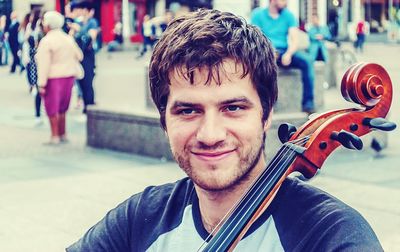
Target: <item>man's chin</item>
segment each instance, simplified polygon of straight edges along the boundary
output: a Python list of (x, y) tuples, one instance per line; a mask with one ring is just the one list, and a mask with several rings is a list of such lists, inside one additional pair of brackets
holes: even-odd
[[(192, 174), (189, 176), (196, 185), (202, 189), (207, 191), (214, 192), (219, 192), (224, 191), (231, 190), (236, 187), (236, 185), (240, 184), (240, 180), (241, 181), (245, 175), (239, 176), (227, 173), (225, 168), (221, 170), (215, 170), (207, 171), (202, 174)], [(217, 171), (224, 171), (222, 173)]]
[(278, 8), (277, 11), (280, 15), (285, 8)]
[(211, 192), (220, 192), (228, 190), (233, 187), (234, 183), (230, 183), (219, 181), (211, 182), (213, 181), (205, 181), (196, 179), (192, 179), (195, 184), (203, 190)]

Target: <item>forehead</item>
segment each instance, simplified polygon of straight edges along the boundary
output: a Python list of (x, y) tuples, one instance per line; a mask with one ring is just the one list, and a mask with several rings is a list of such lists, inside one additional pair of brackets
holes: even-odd
[(243, 97), (244, 96), (250, 99), (255, 99), (259, 100), (257, 92), (249, 75), (243, 76), (242, 64), (237, 64), (232, 60), (225, 60), (222, 64), (217, 73), (213, 73), (211, 79), (209, 79), (209, 69), (205, 68), (195, 69), (193, 73), (193, 84), (182, 69), (175, 69), (169, 74), (170, 82), (170, 89), (168, 101), (169, 104), (177, 101), (187, 101), (199, 103), (207, 103), (218, 102), (225, 99), (231, 99), (239, 96)]
[(77, 7), (72, 10), (78, 12), (83, 12), (88, 11), (86, 8)]
[(276, 0), (276, 3), (280, 5), (287, 4), (287, 0)]
[(227, 59), (221, 62), (220, 67), (209, 67), (207, 66), (196, 68), (192, 71), (190, 71), (184, 66), (176, 67), (171, 71), (169, 73), (169, 77), (171, 84), (175, 83), (190, 84), (200, 84), (202, 83), (206, 85), (210, 84), (216, 81), (221, 83), (233, 78), (240, 78), (243, 74), (243, 68), (241, 63), (237, 63), (233, 60)]

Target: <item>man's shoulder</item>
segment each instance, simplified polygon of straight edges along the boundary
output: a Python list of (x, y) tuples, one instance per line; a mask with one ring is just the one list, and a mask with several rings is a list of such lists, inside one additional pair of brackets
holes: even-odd
[(135, 213), (128, 218), (132, 221), (137, 221), (141, 222), (146, 219), (148, 223), (145, 225), (153, 225), (149, 222), (153, 222), (155, 226), (163, 215), (171, 216), (177, 213), (178, 208), (182, 211), (189, 204), (191, 204), (191, 199), (194, 189), (192, 181), (188, 177), (175, 182), (157, 186), (150, 186), (144, 189), (143, 191), (132, 196), (124, 202), (120, 204), (117, 208), (124, 209), (135, 209)]
[(291, 249), (298, 248), (296, 244), (303, 244), (301, 250), (312, 251), (309, 249), (313, 246), (323, 249), (321, 251), (332, 250), (341, 246), (344, 248), (358, 248), (370, 246), (380, 251), (380, 244), (375, 234), (367, 221), (363, 218), (359, 212), (328, 193), (298, 179), (287, 179), (283, 184), (277, 196), (278, 201), (273, 204), (275, 209), (273, 213), (274, 219), (281, 237)]
[(49, 32), (40, 40), (39, 44), (45, 45), (48, 46), (53, 47), (59, 44), (60, 42), (60, 38), (61, 40), (65, 39), (65, 36), (70, 36), (63, 32), (59, 32), (58, 30), (53, 30)]
[(20, 26), (19, 22), (14, 22), (13, 24), (12, 22), (9, 28), (9, 31), (14, 32), (18, 31), (19, 26)]
[(295, 20), (295, 17), (293, 13), (287, 8), (286, 8), (281, 12), (280, 16), (286, 19), (291, 19)]
[(51, 45), (52, 43), (53, 38), (52, 38), (51, 34), (48, 33), (48, 34), (43, 37), (39, 42), (39, 47), (42, 47)]
[(254, 9), (253, 8), (251, 15), (252, 13), (252, 17), (258, 17), (263, 16), (267, 17), (268, 15), (268, 9), (264, 7), (258, 7)]
[(194, 187), (192, 181), (188, 178), (184, 178), (177, 181), (160, 185), (146, 187), (143, 191), (133, 195), (127, 201), (147, 200), (151, 199), (152, 203), (163, 204), (162, 201), (168, 200), (171, 197), (175, 197), (180, 194), (184, 193), (188, 190), (192, 190), (190, 189)]
[(180, 223), (182, 214), (186, 205), (191, 203), (191, 196), (193, 192), (193, 184), (189, 179), (185, 178), (176, 182), (157, 186), (152, 186), (148, 187), (143, 191), (132, 196), (107, 213), (105, 217), (88, 231), (79, 241), (69, 247), (66, 251), (144, 251), (161, 235), (169, 231)]
[[(335, 197), (324, 191), (314, 186), (309, 183), (304, 182), (296, 178), (289, 178), (285, 180), (282, 186), (283, 190), (280, 199), (283, 201), (300, 206), (302, 210), (317, 211), (313, 214), (319, 215), (323, 215), (327, 214), (331, 211), (339, 212), (349, 214), (358, 213), (354, 209), (349, 206)], [(324, 209), (324, 211), (320, 211), (318, 208)]]
[(94, 18), (90, 18), (87, 23), (88, 29), (98, 29), (99, 27), (98, 21)]

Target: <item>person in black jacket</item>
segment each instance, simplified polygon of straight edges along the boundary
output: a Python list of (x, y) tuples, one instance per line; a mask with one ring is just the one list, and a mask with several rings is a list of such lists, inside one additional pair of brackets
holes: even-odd
[[(252, 186), (254, 181), (274, 184), (281, 176), (276, 174), (292, 164), (285, 156), (287, 167), (281, 161), (273, 162), (266, 168), (264, 149), (271, 146), (265, 142), (267, 132), (271, 124), (272, 108), (277, 99), (277, 71), (275, 51), (270, 42), (257, 27), (247, 24), (245, 20), (231, 13), (203, 9), (178, 17), (172, 21), (154, 48), (149, 67), (149, 88), (160, 117), (160, 123), (167, 136), (174, 158), (188, 177), (173, 183), (157, 186), (149, 186), (142, 192), (134, 195), (109, 212), (78, 241), (67, 248), (67, 252), (130, 251), (229, 251), (224, 248), (214, 247), (209, 249), (202, 247), (217, 230), (225, 231), (219, 238), (232, 234), (249, 211), (248, 206), (258, 204), (247, 201), (247, 207), (243, 207), (242, 195), (251, 196), (253, 201), (265, 188)], [(269, 199), (271, 203), (246, 230), (245, 236), (237, 243), (236, 252), (245, 251), (383, 251), (378, 239), (366, 220), (356, 211), (327, 193), (303, 182), (296, 178), (287, 178)], [(222, 224), (230, 213), (235, 213), (236, 220), (230, 222), (230, 228), (223, 229)]]
[(72, 15), (76, 17), (73, 24), (70, 25), (70, 30), (69, 34), (73, 35), (78, 45), (82, 51), (84, 55), (84, 57), (81, 63), (82, 67), (84, 71), (84, 77), (78, 80), (79, 85), (81, 89), (84, 103), (83, 113), (86, 114), (87, 106), (95, 104), (95, 95), (93, 86), (93, 82), (95, 75), (95, 51), (94, 44), (96, 40), (98, 35), (99, 27), (97, 20), (93, 16), (93, 4), (85, 1), (80, 3), (71, 5)]
[[(6, 17), (5, 15), (1, 15), (0, 18), (0, 66), (8, 64), (7, 63), (7, 58), (8, 56), (6, 52), (7, 48), (6, 50)], [(3, 51), (4, 53), (4, 62), (3, 59)]]
[(16, 67), (21, 65), (20, 64), (20, 59), (18, 53), (20, 50), (20, 44), (18, 40), (18, 33), (20, 24), (17, 19), (18, 14), (16, 13), (18, 12), (13, 11), (10, 15), (11, 23), (9, 27), (8, 34), (9, 34), (8, 39), (8, 40), (13, 58), (13, 61), (11, 67), (10, 72), (13, 73), (16, 71)]

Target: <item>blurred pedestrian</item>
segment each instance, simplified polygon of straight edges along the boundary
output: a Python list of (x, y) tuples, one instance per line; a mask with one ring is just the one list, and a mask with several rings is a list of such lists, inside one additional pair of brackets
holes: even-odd
[(0, 15), (0, 66), (3, 65), (8, 65), (8, 55), (9, 51), (7, 28), (6, 23), (7, 25), (7, 19), (6, 15), (2, 15), (1, 17)]
[(83, 78), (78, 80), (79, 85), (81, 89), (84, 103), (83, 113), (86, 114), (88, 105), (95, 105), (95, 97), (93, 85), (93, 81), (95, 76), (95, 56), (94, 43), (96, 43), (97, 37), (99, 30), (98, 24), (93, 17), (94, 13), (93, 7), (92, 3), (88, 2), (81, 2), (71, 6), (72, 12), (75, 17), (74, 24), (70, 25), (70, 34), (74, 36), (76, 41), (78, 45), (82, 51), (84, 56), (82, 62), (81, 62), (84, 73)]
[(336, 10), (332, 9), (331, 9), (328, 14), (328, 27), (333, 41), (337, 41), (338, 39), (338, 34), (339, 24), (338, 26), (339, 21), (338, 14)]
[(278, 65), (282, 67), (291, 67), (300, 69), (302, 74), (303, 91), (302, 104), (302, 111), (310, 114), (315, 112), (314, 97), (314, 69), (310, 57), (306, 52), (298, 50), (299, 44), (299, 32), (297, 23), (295, 17), (287, 8), (287, 0), (270, 0), (268, 8), (258, 8), (253, 11), (251, 17), (252, 24), (258, 26), (265, 35), (271, 40), (272, 44), (277, 51)]
[[(24, 52), (27, 56), (28, 54), (29, 48), (27, 40), (32, 31), (30, 18), (31, 20), (31, 13), (33, 13), (33, 11), (25, 15), (23, 20), (19, 27), (18, 34), (18, 40), (20, 48), (19, 52), (18, 53), (20, 61), (19, 60), (21, 69), (20, 72), (21, 74), (25, 69), (26, 64), (24, 63), (23, 58)], [(25, 49), (24, 47), (25, 44)]]
[(74, 18), (75, 18), (74, 14), (71, 9), (71, 3), (67, 3), (64, 8), (64, 17), (65, 21), (63, 27), (64, 33), (65, 31), (68, 35), (69, 33), (71, 24), (74, 23)]
[(164, 17), (161, 23), (160, 22), (160, 26), (162, 33), (165, 31), (169, 23), (173, 20), (174, 16), (173, 12), (172, 12), (168, 10), (165, 13)]
[(143, 40), (142, 51), (141, 49), (139, 56), (137, 57), (142, 57), (147, 52), (147, 48), (150, 47), (152, 51), (156, 34), (156, 28), (151, 19), (149, 15), (145, 15), (143, 18), (142, 30)]
[(331, 39), (331, 35), (328, 27), (324, 25), (321, 25), (320, 22), (318, 15), (313, 15), (311, 20), (312, 20), (311, 26), (308, 30), (308, 34), (310, 39), (309, 54), (312, 60), (315, 61), (323, 61), (327, 62), (328, 60), (329, 54), (325, 44), (325, 41)]
[(117, 22), (114, 26), (114, 28), (112, 32), (114, 37), (112, 41), (108, 43), (107, 47), (107, 51), (110, 52), (118, 51), (122, 50), (123, 40), (122, 28), (122, 24), (121, 22)]
[(355, 46), (356, 52), (363, 52), (363, 48), (365, 40), (366, 32), (367, 34), (367, 29), (366, 24), (364, 20), (361, 20), (357, 23), (356, 28), (356, 34), (357, 38), (355, 42)]
[(92, 37), (93, 41), (92, 43), (93, 49), (95, 52), (95, 53), (99, 52), (102, 47), (102, 35), (101, 28), (99, 24), (99, 23), (95, 17), (95, 10), (93, 6), (93, 4), (89, 4), (89, 8), (87, 9), (88, 11), (86, 15), (87, 15), (87, 25), (89, 28), (90, 29), (95, 30), (95, 34), (97, 35)]
[(36, 10), (31, 12), (28, 25), (25, 34), (26, 39), (22, 47), (22, 61), (26, 69), (28, 83), (30, 90), (34, 97), (35, 111), (35, 124), (38, 125), (42, 124), (43, 122), (41, 118), (41, 96), (39, 92), (37, 80), (37, 64), (35, 58), (36, 53), (38, 44), (43, 35), (41, 27), (41, 15), (40, 11)]
[(19, 38), (18, 36), (20, 24), (18, 20), (18, 15), (16, 11), (12, 11), (10, 15), (11, 23), (8, 30), (8, 41), (13, 59), (10, 71), (10, 73), (15, 73), (17, 66), (21, 66), (19, 53), (20, 51), (20, 47)]
[[(64, 11), (64, 15), (65, 21), (63, 27), (64, 32), (65, 32), (70, 35), (70, 30), (71, 32), (71, 36), (73, 36), (73, 30), (72, 32), (70, 27), (74, 26), (74, 22), (77, 13), (72, 11), (71, 4), (72, 3), (67, 3), (65, 6)], [(73, 107), (76, 109), (80, 109), (83, 103), (83, 98), (82, 91), (78, 82), (75, 80), (74, 86), (76, 93), (76, 105)]]
[(38, 80), (39, 90), (44, 99), (45, 109), (50, 121), (51, 133), (49, 144), (56, 144), (67, 141), (66, 136), (66, 113), (68, 109), (73, 85), (76, 76), (80, 75), (79, 70), (79, 61), (83, 59), (83, 54), (73, 38), (66, 34), (62, 29), (64, 22), (64, 17), (59, 13), (54, 11), (50, 11), (44, 14), (43, 21), (43, 29), (46, 34), (44, 38), (40, 41), (37, 52), (36, 57), (38, 73)]

